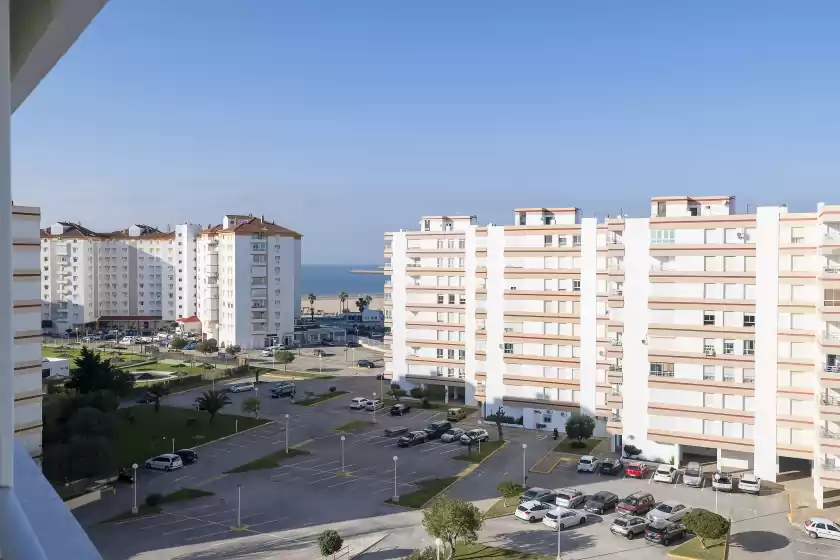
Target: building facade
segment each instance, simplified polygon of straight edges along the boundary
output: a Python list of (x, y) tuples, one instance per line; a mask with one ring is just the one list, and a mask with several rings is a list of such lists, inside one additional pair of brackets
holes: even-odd
[(752, 471), (769, 481), (788, 470), (811, 470), (818, 501), (824, 489), (840, 487), (840, 206), (817, 205), (813, 213), (789, 213), (785, 207), (758, 207), (754, 213), (737, 214), (734, 197), (653, 197), (650, 218), (585, 219), (577, 208), (516, 209), (513, 225), (480, 227), (474, 217), (425, 217), (418, 230), (386, 233), (386, 320), (392, 329), (386, 371), (403, 386), (445, 385), (447, 397), (459, 397), (491, 414), (499, 408), (529, 428), (561, 429), (572, 411), (596, 417), (596, 435), (609, 436), (613, 450), (633, 445), (646, 459), (680, 463), (688, 456), (706, 456), (723, 468)]
[(236, 215), (226, 215), (222, 223), (201, 231), (197, 238), (197, 263), (200, 274), (197, 309), (203, 332), (219, 341), (220, 345), (235, 344), (245, 348), (262, 348), (278, 342), (291, 343), (294, 339), (294, 325), (300, 315), (299, 290), (301, 247), (301, 235), (260, 217)]

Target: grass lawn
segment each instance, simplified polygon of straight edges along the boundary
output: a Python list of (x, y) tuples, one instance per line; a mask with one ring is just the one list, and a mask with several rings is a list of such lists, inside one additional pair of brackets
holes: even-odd
[[(495, 440), (497, 441), (482, 442), (480, 446), (480, 454), (478, 444), (473, 444), (471, 453), (467, 452), (452, 457), (452, 459), (465, 461), (475, 463), (481, 463), (491, 454), (500, 448), (507, 442), (503, 440)], [(466, 450), (467, 446), (461, 446)]]
[(507, 500), (507, 506), (504, 499), (500, 499), (495, 503), (485, 512), (484, 517), (487, 519), (505, 516), (512, 515), (520, 503), (517, 498), (511, 498)]
[(283, 449), (239, 466), (229, 471), (226, 471), (226, 474), (232, 474), (256, 470), (276, 468), (281, 461), (297, 456), (310, 454), (310, 452), (298, 449), (290, 448), (287, 454)]
[(395, 504), (416, 509), (422, 508), (428, 501), (435, 497), (451, 484), (458, 480), (458, 477), (442, 477), (444, 478), (427, 479), (418, 483), (421, 489), (405, 495), (399, 496), (399, 501), (395, 502), (391, 499), (386, 500), (386, 503)]
[(348, 393), (345, 391), (336, 391), (322, 394), (306, 400), (295, 401), (294, 404), (302, 406), (312, 406), (316, 404), (336, 398)]
[(707, 539), (706, 544), (707, 548), (704, 549), (699, 538), (695, 538), (677, 547), (670, 551), (669, 555), (675, 555), (698, 560), (724, 560), (726, 549), (725, 543), (727, 539)]
[(116, 515), (104, 521), (103, 523), (111, 522), (160, 513), (162, 510), (160, 506), (164, 504), (210, 496), (215, 494), (212, 492), (191, 488), (183, 488), (171, 493), (163, 496), (159, 506), (151, 506), (144, 504), (139, 505), (137, 514), (132, 514), (130, 510)]
[(151, 405), (126, 407), (117, 411), (119, 438), (118, 436), (117, 466), (128, 466), (135, 462), (142, 466), (145, 460), (154, 455), (172, 451), (172, 438), (175, 438), (175, 448), (187, 448), (212, 441), (235, 433), (238, 420), (238, 430), (242, 431), (268, 422), (269, 420), (223, 414), (217, 414), (212, 424), (208, 413), (187, 409), (162, 406), (157, 414)]
[(454, 560), (476, 560), (495, 559), (518, 560), (554, 560), (555, 556), (547, 556), (515, 551), (507, 549), (493, 547), (486, 545), (477, 543), (475, 544), (458, 544), (455, 548)]
[(267, 372), (274, 376), (292, 380), (324, 380), (335, 379), (336, 376), (327, 374), (323, 374), (302, 372), (296, 372), (290, 371), (285, 373), (278, 370), (270, 370)]
[(338, 432), (348, 432), (368, 427), (374, 426), (373, 422), (358, 420), (354, 420), (343, 425), (335, 428), (331, 431)]
[(570, 444), (577, 441), (566, 438), (559, 442), (553, 449), (554, 452), (559, 452), (582, 456), (590, 454), (594, 448), (598, 446), (604, 440), (596, 438), (591, 438), (584, 441), (585, 447), (574, 447)]

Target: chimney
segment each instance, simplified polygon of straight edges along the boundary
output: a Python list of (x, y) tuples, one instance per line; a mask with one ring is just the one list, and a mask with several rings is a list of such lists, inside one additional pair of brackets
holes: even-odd
[(261, 223), (265, 224), (263, 223), (265, 223), (264, 215), (261, 215)]

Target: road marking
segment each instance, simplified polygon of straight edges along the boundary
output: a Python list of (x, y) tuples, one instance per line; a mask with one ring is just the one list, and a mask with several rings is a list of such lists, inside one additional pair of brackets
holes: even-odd
[(337, 477), (336, 476), (335, 474), (330, 474), (332, 475), (323, 478), (314, 480), (308, 483), (308, 485), (314, 484), (320, 482), (333, 478)]
[(250, 524), (247, 526), (251, 529), (257, 526), (289, 519), (289, 517), (280, 517), (282, 518), (277, 518), (275, 519), (254, 524)]
[(814, 556), (824, 558), (834, 558), (836, 557), (831, 557), (820, 554), (802, 551), (798, 551), (800, 555), (801, 554), (812, 556)]
[(327, 486), (327, 488), (332, 488), (357, 481), (358, 480), (351, 477), (348, 477), (348, 479), (342, 482), (335, 484)]
[(192, 537), (185, 539), (187, 541), (192, 541), (200, 539), (228, 533), (235, 530), (229, 527), (228, 529), (214, 533)]
[[(818, 545), (823, 545), (834, 548), (840, 548), (840, 544), (835, 544), (830, 542), (820, 541), (819, 541)], [(795, 539), (799, 542), (807, 543), (812, 545), (817, 543), (811, 540), (799, 539)]]
[(334, 464), (336, 463), (340, 463), (340, 460), (337, 460), (313, 466), (310, 468), (316, 469), (325, 467), (328, 465)]
[(431, 444), (434, 446), (426, 446), (426, 449), (419, 451), (422, 453), (433, 451), (442, 447), (449, 447), (452, 445), (448, 443), (439, 443), (437, 444)]
[(172, 483), (175, 483), (179, 481), (189, 477), (191, 475), (187, 475), (180, 477), (173, 480)]
[(116, 525), (120, 525), (128, 523), (133, 523), (139, 521), (145, 521), (159, 517), (165, 516), (169, 516), (172, 514), (164, 512), (164, 513), (141, 517), (129, 519), (113, 523)]

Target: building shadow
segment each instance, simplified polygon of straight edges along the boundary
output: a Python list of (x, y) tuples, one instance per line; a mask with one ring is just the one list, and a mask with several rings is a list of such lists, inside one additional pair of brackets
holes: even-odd
[(740, 548), (742, 551), (753, 553), (763, 553), (783, 549), (790, 544), (790, 539), (783, 535), (767, 531), (745, 531), (747, 532), (737, 533), (730, 537), (730, 547)]
[[(556, 552), (557, 532), (552, 530), (541, 531), (525, 530), (499, 535), (487, 544), (540, 556)], [(560, 532), (561, 552), (568, 553), (590, 548), (594, 546), (595, 540), (593, 536), (581, 533), (574, 529), (567, 529)], [(465, 557), (459, 557), (459, 560), (464, 560), (484, 558), (486, 557), (478, 552), (473, 555), (469, 555)]]

